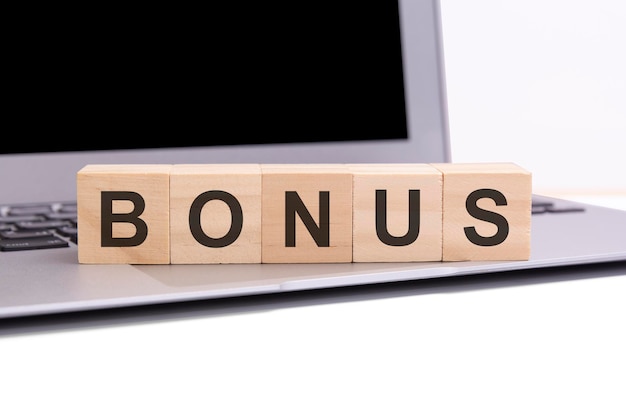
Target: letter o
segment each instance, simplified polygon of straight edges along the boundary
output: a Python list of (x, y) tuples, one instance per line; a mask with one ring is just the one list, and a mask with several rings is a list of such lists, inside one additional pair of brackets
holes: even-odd
[[(196, 241), (204, 246), (214, 248), (221, 248), (229, 245), (236, 241), (242, 231), (243, 223), (243, 214), (241, 206), (237, 199), (231, 194), (224, 191), (216, 190), (201, 193), (193, 202), (190, 208), (189, 215), (189, 226), (192, 234)], [(228, 232), (223, 236), (219, 238), (214, 238), (205, 234), (201, 226), (201, 212), (206, 203), (213, 200), (220, 200), (227, 204), (231, 212), (231, 226)]]

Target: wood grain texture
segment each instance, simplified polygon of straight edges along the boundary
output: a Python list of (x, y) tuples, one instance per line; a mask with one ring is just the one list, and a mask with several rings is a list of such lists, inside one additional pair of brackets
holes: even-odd
[[(530, 172), (512, 163), (446, 163), (448, 164), (431, 164), (443, 173), (443, 261), (484, 260), (527, 260), (530, 256), (531, 211), (532, 178)], [(469, 238), (475, 234), (474, 242)], [(504, 198), (498, 202), (500, 194)]]
[[(262, 263), (327, 263), (352, 261), (352, 176), (346, 166), (337, 164), (313, 164), (262, 165), (263, 178), (262, 183)], [(295, 214), (292, 223), (288, 222), (287, 193), (296, 201), (301, 201), (305, 210)], [(319, 242), (314, 239), (310, 229), (318, 230), (322, 238), (327, 234), (328, 242)], [(301, 217), (302, 213), (308, 213), (312, 221), (307, 229)], [(294, 246), (288, 246), (288, 237), (295, 238)], [(324, 196), (328, 197), (328, 211), (324, 205)], [(328, 221), (322, 220), (325, 212), (329, 215)], [(292, 234), (287, 232), (290, 226), (295, 226)]]
[[(174, 165), (170, 175), (170, 200), (171, 264), (238, 263), (261, 263), (261, 172), (259, 164), (202, 164), (200, 165)], [(190, 214), (198, 214), (200, 228), (194, 229), (202, 240), (198, 240), (191, 231)]]
[[(78, 231), (78, 258), (80, 263), (95, 264), (168, 264), (170, 260), (169, 217), (169, 176), (171, 165), (123, 164), (121, 165), (88, 165), (77, 173)], [(119, 192), (132, 192), (140, 195), (145, 203), (145, 208), (140, 215), (148, 230), (145, 240), (137, 246), (121, 247), (102, 247), (102, 237), (101, 198), (103, 192)], [(112, 238), (130, 238), (137, 234), (137, 226), (130, 222), (122, 221), (112, 223)], [(112, 202), (113, 214), (128, 214), (133, 212), (135, 205), (131, 201), (120, 199)]]
[[(428, 164), (348, 164), (353, 177), (353, 262), (395, 262), (438, 261), (442, 260), (442, 173)], [(417, 201), (416, 212), (410, 213), (410, 193)], [(377, 210), (377, 198), (385, 197), (385, 205), (383, 210)], [(382, 216), (384, 210), (385, 215), (377, 220), (377, 216)], [(409, 219), (412, 215), (412, 225)]]

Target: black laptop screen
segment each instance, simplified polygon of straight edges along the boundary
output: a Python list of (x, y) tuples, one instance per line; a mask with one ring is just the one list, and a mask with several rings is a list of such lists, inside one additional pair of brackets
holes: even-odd
[(159, 21), (137, 25), (128, 20), (104, 31), (89, 30), (82, 40), (67, 32), (38, 40), (31, 58), (35, 64), (24, 69), (28, 82), (24, 84), (25, 94), (12, 111), (21, 126), (17, 131), (11, 153), (164, 147), (217, 146), (257, 143), (278, 143), (402, 139), (408, 138), (398, 4), (392, 1), (362, 2), (330, 2), (285, 2), (279, 7), (253, 1), (245, 14), (237, 9), (241, 3), (196, 17), (188, 24), (177, 24), (168, 29)]

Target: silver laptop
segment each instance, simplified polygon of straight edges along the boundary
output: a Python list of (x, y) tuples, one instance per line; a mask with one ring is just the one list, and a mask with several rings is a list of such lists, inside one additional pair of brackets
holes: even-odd
[(12, 136), (3, 140), (0, 165), (0, 318), (69, 312), (380, 283), (626, 260), (626, 212), (533, 195), (531, 258), (527, 261), (304, 264), (150, 265), (80, 265), (77, 260), (76, 222), (76, 173), (86, 164), (167, 163), (359, 163), (450, 162), (439, 8), (437, 0), (402, 0), (359, 4), (358, 11), (332, 2), (332, 10), (317, 4), (291, 4), (288, 13), (263, 8), (220, 11), (218, 18), (228, 30), (206, 33), (204, 26), (187, 25), (162, 37), (153, 36), (150, 28), (118, 27), (114, 38), (83, 33), (81, 44), (57, 42), (50, 33), (34, 59), (46, 76), (28, 73)]

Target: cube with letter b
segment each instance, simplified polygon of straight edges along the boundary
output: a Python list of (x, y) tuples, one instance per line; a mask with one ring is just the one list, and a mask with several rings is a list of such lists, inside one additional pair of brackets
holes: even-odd
[(77, 173), (78, 231), (78, 257), (80, 263), (93, 264), (170, 264), (169, 216), (170, 203), (169, 186), (171, 165), (151, 164), (101, 165), (87, 165)]

